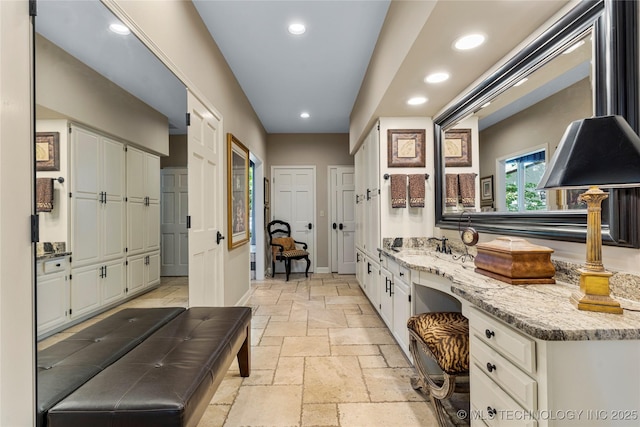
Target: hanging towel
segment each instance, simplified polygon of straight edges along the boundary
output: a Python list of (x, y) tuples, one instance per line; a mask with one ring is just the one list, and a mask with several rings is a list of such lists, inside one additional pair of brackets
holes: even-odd
[(36, 178), (36, 212), (51, 212), (53, 208), (53, 196), (54, 192), (53, 187), (53, 180), (50, 178)]
[(425, 174), (410, 174), (409, 177), (409, 207), (425, 207)]
[(458, 174), (445, 174), (445, 207), (457, 207), (459, 195), (458, 190)]
[(459, 175), (460, 194), (462, 201), (462, 205), (465, 207), (475, 207), (475, 179), (478, 174), (472, 173), (465, 173)]
[(390, 174), (391, 184), (391, 202), (392, 208), (406, 208), (407, 194), (407, 174)]

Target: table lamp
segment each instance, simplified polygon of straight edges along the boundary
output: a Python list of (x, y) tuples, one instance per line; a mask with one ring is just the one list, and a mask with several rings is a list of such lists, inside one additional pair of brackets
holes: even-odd
[(579, 291), (574, 292), (569, 300), (580, 310), (621, 314), (623, 311), (619, 303), (610, 297), (609, 279), (613, 274), (605, 270), (602, 261), (601, 202), (609, 196), (600, 188), (615, 188), (640, 186), (640, 138), (622, 116), (601, 116), (574, 121), (567, 128), (539, 184), (537, 189), (571, 189), (589, 187), (587, 191), (580, 195), (580, 199), (587, 203), (586, 265), (579, 270), (580, 276)]

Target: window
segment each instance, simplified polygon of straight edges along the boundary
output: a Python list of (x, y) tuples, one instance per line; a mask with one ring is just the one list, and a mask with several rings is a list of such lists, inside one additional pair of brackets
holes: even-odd
[(505, 164), (505, 192), (506, 210), (512, 212), (547, 210), (546, 191), (542, 190), (538, 191), (536, 188), (545, 170), (546, 161), (545, 158), (545, 150), (539, 150), (515, 157), (506, 159)]

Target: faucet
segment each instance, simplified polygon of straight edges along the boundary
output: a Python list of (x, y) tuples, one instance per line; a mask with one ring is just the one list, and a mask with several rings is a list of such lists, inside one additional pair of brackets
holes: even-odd
[(447, 245), (448, 240), (446, 237), (438, 238), (433, 237), (428, 239), (430, 241), (434, 240), (440, 242), (437, 246), (435, 251), (441, 253), (446, 254), (452, 254), (452, 252), (451, 247)]

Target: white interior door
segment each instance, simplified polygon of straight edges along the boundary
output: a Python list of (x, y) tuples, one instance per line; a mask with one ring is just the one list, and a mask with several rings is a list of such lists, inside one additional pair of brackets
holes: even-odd
[[(315, 238), (315, 166), (286, 167), (274, 166), (272, 170), (272, 187), (273, 191), (272, 204), (272, 219), (278, 219), (289, 223), (292, 229), (291, 233), (295, 240), (307, 243), (311, 263), (310, 272), (314, 271), (316, 255)], [(292, 261), (291, 272), (304, 272), (306, 268), (306, 261)], [(276, 272), (284, 272), (284, 265), (280, 262), (276, 262)]]
[(355, 171), (353, 167), (338, 167), (336, 175), (336, 188), (337, 236), (337, 250), (338, 274), (355, 274), (356, 268), (356, 255), (355, 240), (356, 236), (355, 229), (356, 225), (355, 198)]
[(188, 234), (189, 246), (189, 306), (223, 306), (224, 300), (223, 242), (217, 237), (223, 237), (223, 213), (224, 195), (222, 186), (223, 160), (223, 136), (221, 119), (201, 103), (192, 93), (188, 91), (188, 106), (190, 117), (190, 125), (188, 129), (188, 207), (190, 219), (190, 226)]
[(188, 234), (186, 224), (186, 218), (188, 214), (188, 170), (184, 168), (169, 168), (161, 170), (161, 276), (188, 276)]

